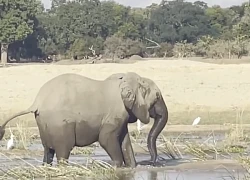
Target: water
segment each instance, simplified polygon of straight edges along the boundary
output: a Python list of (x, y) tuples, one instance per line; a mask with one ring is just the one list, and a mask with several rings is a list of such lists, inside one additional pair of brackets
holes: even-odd
[[(135, 170), (123, 168), (119, 170), (122, 174), (120, 176), (120, 180), (166, 180), (170, 179), (181, 180), (217, 180), (222, 179), (226, 180), (233, 179), (243, 179), (246, 174), (246, 172), (241, 165), (232, 160), (228, 159), (213, 160), (209, 161), (199, 162), (192, 161), (192, 156), (187, 154), (183, 155), (183, 159), (175, 160), (171, 160), (164, 154), (158, 151), (160, 157), (164, 158), (159, 161), (159, 167), (154, 167), (142, 165), (138, 165)], [(15, 158), (13, 154), (10, 159), (2, 154), (0, 154), (0, 169), (4, 171), (10, 168), (28, 166), (28, 164), (36, 166), (42, 164), (43, 154), (38, 155), (34, 152), (42, 152), (43, 150), (40, 139), (39, 139), (29, 146), (29, 153), (25, 155), (21, 153), (16, 153), (22, 158)], [(224, 141), (226, 135), (222, 134), (217, 134), (214, 136), (208, 134), (205, 136), (200, 136), (192, 134), (185, 134), (179, 137), (172, 135), (167, 137), (170, 138), (174, 141), (181, 143), (189, 141), (190, 142), (201, 143), (214, 144), (215, 140), (218, 143)], [(101, 147), (96, 147), (91, 157), (92, 159), (101, 160), (110, 163), (110, 158), (107, 154)], [(80, 164), (84, 164), (88, 161), (86, 155), (71, 155), (69, 161)], [(142, 152), (136, 152), (136, 160), (139, 164), (146, 160), (148, 160), (150, 157), (148, 152), (140, 153)], [(141, 142), (141, 145), (145, 146), (146, 138), (142, 138), (137, 140), (137, 142)], [(0, 146), (0, 150), (7, 152), (2, 140)], [(159, 137), (157, 144), (161, 144), (164, 140)], [(56, 164), (56, 156), (54, 159), (54, 164)], [(12, 150), (13, 153), (14, 154), (15, 150)]]
[(179, 171), (180, 172), (174, 170), (170, 171), (163, 170), (159, 171), (154, 171), (150, 170), (146, 171), (138, 171), (132, 175), (134, 177), (127, 177), (124, 179), (131, 180), (180, 180), (220, 180), (231, 180), (235, 178), (243, 179), (244, 177), (244, 173), (246, 172), (230, 172), (230, 175), (227, 170), (221, 170), (212, 171), (210, 170), (205, 170), (201, 171), (199, 170)]

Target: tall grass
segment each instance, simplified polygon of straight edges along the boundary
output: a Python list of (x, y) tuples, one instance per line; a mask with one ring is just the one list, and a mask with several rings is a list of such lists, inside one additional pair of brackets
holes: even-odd
[(18, 121), (18, 123), (16, 125), (16, 130), (17, 128), (15, 135), (16, 139), (16, 143), (15, 148), (20, 149), (28, 150), (28, 146), (32, 143), (32, 138), (31, 138), (33, 135), (29, 129), (27, 128), (28, 126), (28, 122), (26, 121)]
[[(16, 179), (25, 180), (38, 178), (39, 179), (78, 179), (76, 178), (83, 179), (87, 179), (114, 180), (118, 179), (118, 176), (116, 172), (116, 168), (103, 161), (95, 160), (88, 158), (88, 162), (85, 166), (75, 163), (70, 162), (68, 165), (46, 166), (35, 166), (20, 158), (18, 158), (24, 162), (24, 165), (23, 165), (5, 170), (1, 169), (2, 173), (0, 175), (0, 179), (4, 179), (3, 180), (11, 178)], [(14, 161), (14, 159), (9, 159), (10, 161)]]

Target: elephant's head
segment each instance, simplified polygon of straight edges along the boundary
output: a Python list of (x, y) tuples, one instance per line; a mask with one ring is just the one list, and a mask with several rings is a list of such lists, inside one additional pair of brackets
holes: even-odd
[(119, 85), (121, 92), (121, 96), (125, 106), (129, 113), (142, 121), (143, 123), (148, 124), (150, 120), (150, 117), (148, 109), (149, 109), (149, 104), (145, 99), (145, 92), (147, 88), (147, 84), (140, 76), (135, 73), (130, 72), (132, 73), (127, 73), (120, 81)]
[(168, 110), (160, 90), (156, 84), (155, 83), (155, 82), (150, 79), (142, 77), (135, 73), (117, 73), (119, 74), (114, 74), (108, 77), (107, 80), (118, 80), (122, 82), (125, 80), (126, 81), (131, 81), (136, 79), (138, 84), (138, 89), (141, 94), (141, 96), (144, 100), (143, 103), (145, 103), (145, 107), (147, 107), (147, 112), (143, 111), (138, 111), (138, 114), (134, 113), (133, 115), (144, 123), (140, 118), (141, 116), (145, 116), (145, 117), (149, 114), (150, 117), (154, 119), (154, 123), (149, 133), (147, 141), (147, 145), (151, 156), (151, 160), (153, 164), (155, 164), (157, 159), (156, 139), (161, 132), (165, 126), (168, 120)]

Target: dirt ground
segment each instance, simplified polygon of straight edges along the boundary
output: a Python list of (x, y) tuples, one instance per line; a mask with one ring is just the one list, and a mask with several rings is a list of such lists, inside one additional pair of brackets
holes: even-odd
[[(155, 60), (140, 61), (130, 64), (105, 63), (101, 64), (58, 65), (54, 64), (41, 64), (25, 65), (0, 68), (0, 115), (1, 121), (8, 116), (18, 111), (23, 110), (31, 105), (40, 87), (47, 81), (60, 74), (67, 73), (77, 73), (91, 78), (100, 80), (104, 79), (113, 73), (117, 73), (133, 71), (140, 75), (154, 80), (161, 90), (169, 110), (169, 124), (191, 124), (196, 116), (201, 116), (201, 124), (213, 124), (236, 123), (241, 122), (248, 123), (248, 119), (250, 115), (250, 66), (249, 62), (245, 60), (245, 64), (236, 63), (225, 63), (221, 60), (216, 64), (211, 60), (206, 60), (210, 63), (205, 63), (198, 60)], [(33, 115), (27, 115), (18, 119), (27, 119), (31, 120), (29, 125), (36, 127)], [(238, 114), (240, 111), (243, 115)], [(11, 124), (16, 123), (14, 120)]]

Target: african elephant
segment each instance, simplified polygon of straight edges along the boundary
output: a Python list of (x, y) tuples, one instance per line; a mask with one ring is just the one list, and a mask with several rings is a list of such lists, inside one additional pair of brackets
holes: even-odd
[[(7, 119), (0, 128), (0, 141), (3, 137), (7, 123), (16, 117), (30, 113), (34, 113), (35, 118), (38, 126), (42, 144), (44, 148), (44, 156), (43, 160), (44, 164), (52, 164), (55, 152), (58, 163), (65, 162), (67, 163), (70, 153), (74, 146), (83, 147), (98, 141), (110, 157), (114, 165), (119, 167), (125, 164), (126, 166), (135, 167), (136, 163), (128, 132), (127, 125), (130, 117), (135, 117), (141, 120), (142, 123), (148, 124), (150, 120), (150, 114), (158, 120), (154, 125), (150, 134), (150, 138), (155, 139), (156, 136), (166, 123), (166, 109), (156, 109), (161, 106), (154, 105), (155, 103), (160, 105), (164, 102), (156, 99), (162, 99), (161, 95), (155, 88), (155, 86), (151, 86), (138, 75), (129, 71), (120, 81), (103, 80), (101, 81), (88, 78), (80, 75), (68, 73), (60, 75), (46, 82), (40, 89), (32, 105), (26, 110), (15, 114)], [(159, 115), (153, 113), (158, 111), (162, 111)], [(148, 102), (148, 97), (153, 98)], [(150, 92), (156, 92), (155, 94), (149, 93)], [(152, 105), (153, 109), (149, 111)], [(150, 145), (155, 146), (152, 142)], [(153, 151), (156, 148), (152, 147)]]
[[(147, 85), (146, 89), (145, 87), (141, 88), (142, 92), (143, 92), (143, 96), (147, 104), (149, 104), (149, 113), (150, 117), (154, 119), (154, 123), (148, 135), (147, 144), (151, 157), (150, 163), (155, 166), (157, 159), (156, 139), (165, 126), (168, 120), (168, 110), (163, 98), (160, 90), (157, 86), (153, 80), (143, 77), (139, 78)], [(122, 81), (125, 77), (126, 79), (126, 74), (124, 73), (116, 73), (118, 74), (113, 74), (105, 79), (108, 80), (115, 80)], [(137, 117), (132, 114), (130, 114), (129, 121), (129, 123), (133, 123), (137, 121)]]

